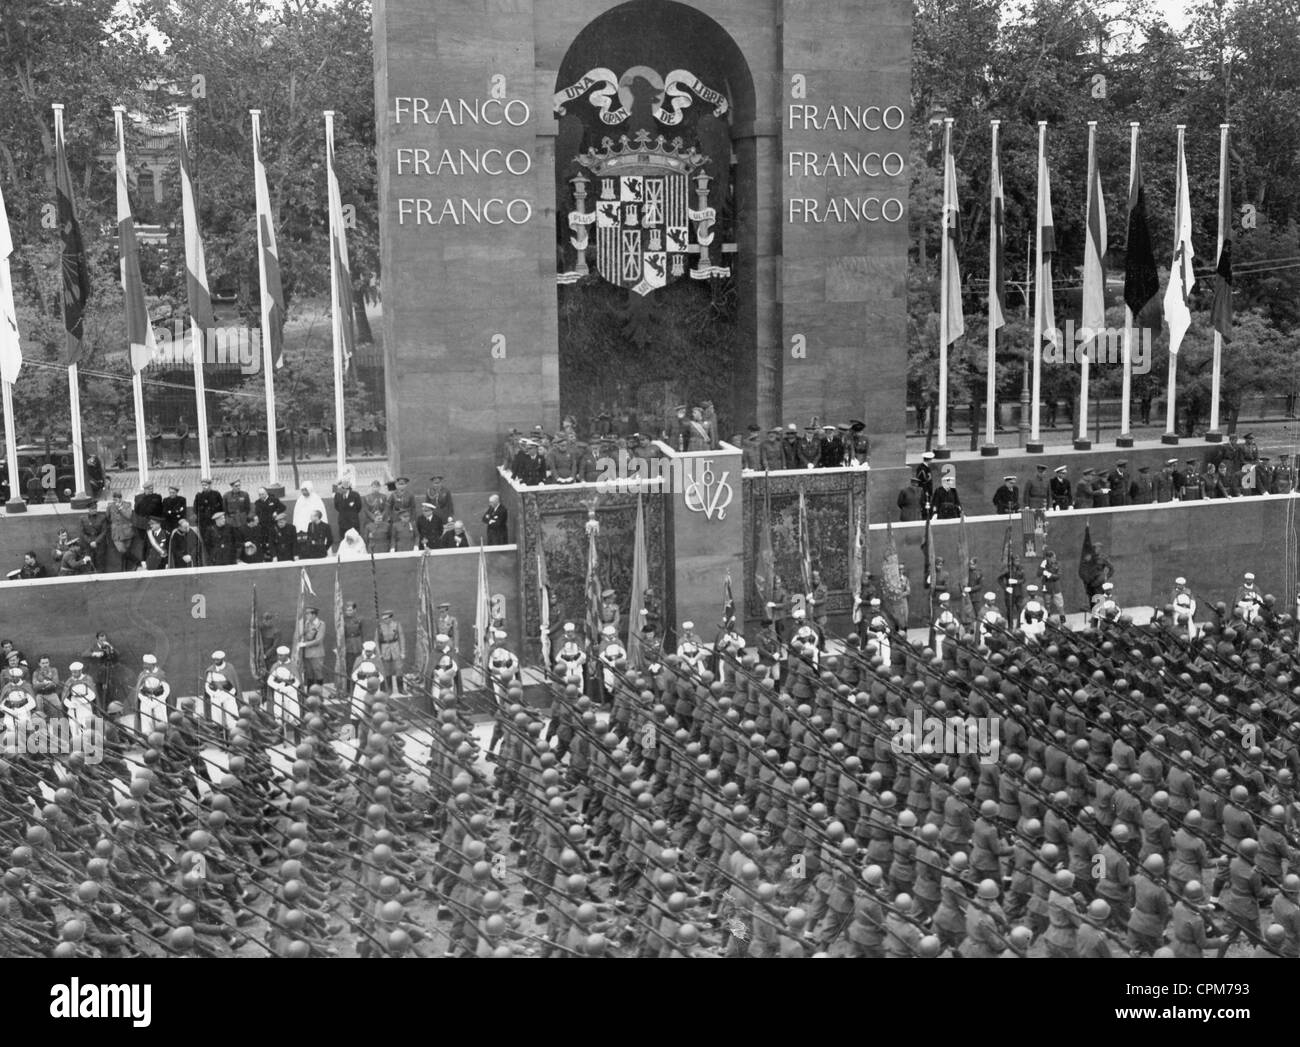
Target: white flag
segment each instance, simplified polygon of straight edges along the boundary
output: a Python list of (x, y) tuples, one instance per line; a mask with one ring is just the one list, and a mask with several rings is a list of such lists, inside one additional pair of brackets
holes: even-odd
[(0, 378), (11, 384), (16, 382), (22, 363), (21, 343), (17, 323), (9, 259), (14, 251), (2, 192), (0, 192)]
[(1191, 241), (1192, 224), (1190, 214), (1188, 179), (1182, 134), (1180, 133), (1178, 145), (1175, 232), (1175, 244), (1167, 288), (1164, 297), (1164, 314), (1169, 330), (1169, 352), (1176, 356), (1191, 320), (1189, 297), (1194, 284), (1193, 258), (1194, 253)]

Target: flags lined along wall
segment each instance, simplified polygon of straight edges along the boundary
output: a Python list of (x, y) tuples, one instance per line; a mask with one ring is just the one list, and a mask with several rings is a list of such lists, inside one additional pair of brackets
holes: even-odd
[(1194, 253), (1191, 241), (1191, 218), (1184, 141), (1184, 125), (1178, 127), (1177, 164), (1174, 229), (1175, 241), (1169, 279), (1163, 301), (1165, 318), (1169, 328), (1169, 353), (1176, 356), (1191, 320), (1189, 297), (1195, 282), (1193, 266)]
[[(539, 595), (540, 622), (539, 627), (539, 639), (542, 663), (548, 669), (551, 665), (550, 614), (551, 610), (550, 601), (549, 579), (543, 544), (539, 541), (537, 549), (537, 580)], [(630, 655), (632, 649), (630, 643), (628, 649)]]
[(76, 213), (74, 190), (67, 163), (63, 123), (63, 104), (54, 103), (53, 107), (55, 119), (55, 178), (56, 212), (61, 237), (62, 302), (65, 336), (64, 364), (77, 365), (84, 354), (84, 311), (91, 292), (91, 283), (80, 226)]
[[(10, 384), (17, 380), (22, 364), (22, 352), (13, 289), (10, 262), (13, 246), (2, 189), (0, 186), (0, 379)], [(6, 406), (6, 419), (11, 413)]]
[(210, 475), (210, 454), (204, 370), (206, 360), (205, 347), (215, 322), (206, 270), (205, 256), (198, 222), (196, 201), (192, 178), (189, 139), (188, 108), (181, 108), (178, 115), (178, 140), (187, 301), (194, 358), (193, 362), (197, 419), (197, 437), (202, 477)]
[(142, 484), (149, 480), (149, 461), (141, 371), (156, 359), (157, 350), (139, 267), (138, 248), (129, 197), (128, 174), (125, 148), (124, 105), (113, 106), (117, 138), (117, 149), (115, 166), (118, 234), (121, 275), (125, 304), (127, 342), (131, 368), (136, 435), (137, 463)]
[(642, 668), (644, 664), (644, 653), (641, 641), (641, 631), (644, 626), (644, 593), (649, 588), (648, 557), (645, 529), (644, 510), (642, 495), (638, 493), (634, 541), (632, 574), (630, 584), (631, 588), (628, 617), (628, 631), (626, 647), (628, 665), (633, 668)]
[(1036, 219), (1035, 301), (1031, 404), (1031, 425), (1030, 442), (1038, 445), (1039, 437), (1042, 352), (1045, 342), (1059, 348), (1058, 333), (1056, 329), (1052, 282), (1052, 259), (1055, 249), (1054, 226), (1051, 202), (1049, 172), (1045, 153), (1046, 121), (1039, 121), (1037, 206)]
[(266, 416), (266, 431), (269, 483), (278, 484), (278, 455), (274, 385), (274, 371), (283, 365), (283, 328), (285, 308), (270, 198), (265, 168), (260, 155), (260, 110), (249, 110), (252, 121), (256, 218), (257, 252), (258, 256), (262, 359)]
[(1138, 124), (1134, 123), (1132, 129), (1131, 171), (1128, 207), (1124, 283), (1124, 300), (1137, 326), (1159, 333), (1161, 327), (1161, 320), (1158, 273), (1146, 210), (1146, 197), (1141, 167)]
[(947, 445), (948, 367), (948, 347), (964, 334), (964, 319), (962, 311), (961, 278), (957, 254), (959, 209), (958, 205), (955, 166), (951, 150), (952, 118), (944, 118), (944, 133), (943, 237), (941, 244), (940, 336), (938, 391), (937, 446), (945, 449)]
[(1082, 357), (1081, 363), (1078, 420), (1078, 441), (1081, 448), (1089, 446), (1087, 440), (1090, 364), (1094, 346), (1099, 345), (1105, 326), (1105, 274), (1103, 260), (1106, 253), (1107, 233), (1105, 210), (1096, 151), (1096, 121), (1088, 121), (1087, 189), (1081, 323)]
[(336, 465), (341, 474), (346, 468), (346, 440), (342, 437), (346, 430), (344, 395), (344, 378), (355, 348), (355, 333), (352, 303), (352, 287), (346, 242), (345, 223), (335, 165), (333, 111), (325, 111), (326, 135), (328, 212), (330, 236), (331, 307), (334, 374), (335, 431), (340, 436), (336, 443)]
[(1211, 315), (1211, 323), (1224, 342), (1231, 342), (1233, 320), (1231, 250), (1232, 207), (1228, 165), (1228, 141), (1229, 125), (1221, 125), (1221, 136), (1219, 170), (1219, 194), (1217, 259)]
[(91, 292), (91, 281), (80, 228), (76, 215), (74, 192), (66, 158), (62, 103), (53, 103), (55, 151), (56, 199), (56, 215), (60, 226), (61, 252), (62, 297), (65, 335), (65, 350), (64, 361), (68, 366), (70, 422), (76, 488), (78, 492), (85, 492), (84, 447), (82, 435), (78, 366), (85, 351), (84, 336), (84, 311)]
[(990, 208), (989, 229), (989, 270), (986, 385), (986, 443), (996, 448), (997, 416), (997, 374), (996, 363), (998, 331), (1005, 326), (1005, 219), (1004, 208), (1005, 202), (1000, 165), (999, 133), (1000, 121), (991, 120)]

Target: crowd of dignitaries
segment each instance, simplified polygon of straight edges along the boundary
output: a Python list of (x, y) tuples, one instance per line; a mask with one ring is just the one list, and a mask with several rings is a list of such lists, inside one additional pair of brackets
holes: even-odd
[(1119, 458), (1111, 468), (1084, 468), (1075, 479), (1066, 464), (1037, 463), (1024, 483), (1016, 474), (1007, 473), (988, 501), (963, 505), (955, 475), (944, 476), (935, 486), (932, 452), (925, 452), (907, 486), (897, 496), (900, 520), (955, 519), (963, 515), (1013, 514), (1025, 509), (1058, 510), (1085, 509), (1289, 493), (1297, 489), (1297, 469), (1291, 455), (1283, 452), (1274, 463), (1270, 457), (1260, 454), (1250, 433), (1241, 443), (1234, 433), (1228, 441), (1202, 458), (1169, 458), (1159, 469), (1145, 464), (1132, 469), (1127, 458)]
[[(173, 569), (318, 559), (337, 555), (346, 559), (377, 553), (471, 547), (473, 542), (463, 522), (454, 516), (453, 496), (437, 475), (422, 494), (417, 494), (405, 476), (385, 485), (376, 479), (363, 497), (346, 478), (332, 486), (333, 524), (324, 499), (304, 480), (291, 506), (261, 486), (250, 495), (237, 478), (223, 494), (205, 477), (191, 505), (176, 486), (167, 486), (165, 496), (147, 482), (129, 503), (119, 488), (112, 491), (108, 503), (93, 502), (77, 522), (59, 529), (47, 562), (37, 550), (27, 551), (20, 566), (8, 573), (11, 579), (128, 571)], [(486, 545), (499, 545), (508, 542), (507, 510), (493, 494), (480, 518)]]
[[(681, 453), (718, 448), (717, 421), (711, 404), (688, 409), (684, 404), (676, 407), (676, 418), (660, 432), (620, 434), (607, 430), (605, 414), (597, 419), (595, 433), (579, 437), (573, 416), (565, 417), (559, 431), (551, 434), (538, 424), (527, 434), (513, 429), (506, 440), (502, 465), (522, 485), (588, 483), (608, 478), (608, 469), (619, 467), (620, 458), (652, 460), (663, 456), (655, 441), (661, 441)], [(748, 424), (746, 433), (735, 432), (726, 439), (741, 451), (743, 469), (759, 471), (854, 467), (867, 464), (870, 448), (865, 423), (857, 420), (836, 424), (819, 424), (816, 419), (802, 430), (794, 423), (770, 428), (765, 435), (759, 424)]]

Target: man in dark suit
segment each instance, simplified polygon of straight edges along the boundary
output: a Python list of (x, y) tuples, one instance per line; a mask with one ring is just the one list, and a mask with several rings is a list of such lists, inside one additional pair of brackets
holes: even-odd
[(507, 510), (501, 503), (498, 495), (494, 494), (489, 497), (488, 507), (482, 517), (482, 521), (486, 528), (485, 539), (487, 545), (501, 545), (508, 544), (508, 523)]
[(415, 520), (419, 549), (434, 549), (440, 547), (446, 525), (446, 520), (438, 511), (433, 502), (427, 500), (423, 503), (421, 515)]

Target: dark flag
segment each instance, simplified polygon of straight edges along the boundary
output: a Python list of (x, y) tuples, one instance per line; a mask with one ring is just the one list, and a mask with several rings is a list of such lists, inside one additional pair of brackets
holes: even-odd
[(1129, 198), (1124, 287), (1124, 301), (1133, 314), (1135, 326), (1149, 329), (1155, 334), (1161, 330), (1161, 306), (1159, 294), (1159, 279), (1146, 212), (1146, 201), (1139, 157), (1135, 154)]
[(1078, 574), (1085, 585), (1089, 585), (1094, 575), (1096, 566), (1096, 555), (1090, 532), (1090, 528), (1085, 524), (1085, 532), (1079, 561)]
[(92, 288), (81, 231), (76, 215), (72, 181), (68, 170), (62, 130), (61, 120), (57, 124), (55, 143), (56, 207), (62, 245), (62, 289), (64, 324), (66, 333), (64, 363), (69, 366), (78, 363), (83, 355), (84, 311)]
[(725, 577), (724, 596), (724, 605), (721, 625), (724, 630), (731, 631), (736, 628), (736, 612), (730, 573)]
[(1217, 263), (1211, 312), (1212, 327), (1221, 334), (1223, 342), (1231, 342), (1233, 317), (1231, 255), (1232, 204), (1228, 172), (1227, 131), (1224, 127), (1220, 161), (1219, 228), (1220, 249)]

